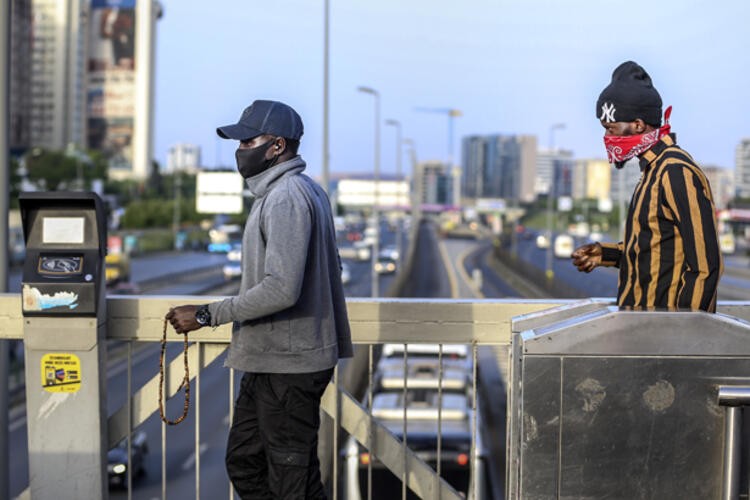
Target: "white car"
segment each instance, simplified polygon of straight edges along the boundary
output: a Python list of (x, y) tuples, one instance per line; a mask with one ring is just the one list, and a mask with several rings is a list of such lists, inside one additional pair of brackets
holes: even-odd
[(574, 250), (574, 241), (573, 237), (567, 234), (561, 234), (556, 237), (554, 241), (554, 253), (555, 257), (560, 258), (570, 258)]
[(399, 253), (398, 248), (394, 245), (388, 245), (381, 249), (379, 255), (381, 258), (385, 258), (390, 259), (394, 261), (398, 261), (399, 257)]
[(539, 234), (536, 238), (536, 244), (537, 248), (544, 249), (548, 248), (549, 246), (549, 238), (544, 234)]
[(241, 244), (236, 244), (227, 252), (227, 262), (223, 267), (223, 272), (224, 278), (228, 281), (241, 276)]
[(351, 281), (351, 272), (349, 266), (346, 262), (342, 262), (341, 265), (341, 279), (342, 283), (346, 285), (348, 283)]

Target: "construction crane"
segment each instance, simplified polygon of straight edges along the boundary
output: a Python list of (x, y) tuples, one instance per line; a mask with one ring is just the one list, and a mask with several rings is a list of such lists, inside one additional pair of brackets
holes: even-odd
[(416, 107), (415, 111), (419, 112), (445, 114), (448, 118), (448, 162), (451, 167), (453, 166), (453, 140), (454, 118), (462, 116), (463, 114), (460, 110), (452, 108), (426, 107)]

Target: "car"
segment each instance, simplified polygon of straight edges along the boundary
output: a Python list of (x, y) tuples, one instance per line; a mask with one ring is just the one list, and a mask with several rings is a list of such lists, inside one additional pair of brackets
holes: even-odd
[(361, 242), (355, 242), (355, 244), (350, 246), (351, 245), (340, 246), (338, 250), (341, 258), (351, 259), (358, 261), (364, 261), (369, 260), (371, 256), (371, 252), (370, 247), (366, 245)]
[(394, 245), (387, 245), (380, 250), (379, 255), (382, 258), (386, 258), (390, 259), (394, 261), (398, 261), (399, 257), (399, 253), (398, 248)]
[(235, 243), (227, 253), (227, 262), (223, 267), (223, 273), (225, 280), (229, 281), (233, 279), (241, 276), (241, 243)]
[(602, 232), (596, 231), (592, 231), (588, 236), (588, 241), (593, 242), (600, 242), (604, 239), (604, 235)]
[(550, 248), (549, 247), (549, 243), (550, 245), (549, 238), (544, 234), (539, 234), (536, 238), (536, 244), (537, 248), (544, 249)]
[(351, 280), (351, 273), (349, 265), (345, 262), (341, 262), (341, 279), (343, 284), (348, 284)]
[(390, 274), (396, 272), (396, 263), (393, 259), (380, 257), (376, 262), (374, 266), (375, 270), (378, 274)]
[(145, 456), (148, 452), (147, 437), (145, 431), (137, 431), (132, 434), (131, 447), (131, 461), (128, 460), (128, 447), (127, 438), (120, 441), (115, 447), (108, 451), (107, 457), (108, 461), (107, 469), (110, 487), (116, 487), (127, 488), (129, 464), (132, 464), (132, 475), (133, 479), (142, 475), (145, 473)]
[(721, 253), (726, 254), (733, 254), (736, 249), (736, 245), (735, 238), (733, 233), (724, 233), (719, 236), (719, 245)]
[(574, 250), (574, 241), (573, 237), (567, 234), (561, 234), (556, 237), (554, 241), (554, 253), (555, 257), (560, 258), (570, 258)]
[[(442, 476), (463, 497), (486, 498), (490, 488), (487, 468), (487, 452), (483, 444), (481, 412), (477, 410), (477, 432), (474, 433), (474, 412), (471, 407), (469, 398), (462, 394), (446, 392), (440, 396), (436, 390), (422, 389), (411, 389), (405, 399), (403, 391), (383, 392), (373, 395), (372, 404), (372, 416), (397, 439), (402, 439), (404, 432), (404, 413), (408, 423), (406, 434), (408, 446), (417, 457), (435, 470), (440, 462)], [(371, 498), (400, 498), (402, 484), (400, 479), (388, 470), (378, 458), (357, 442), (355, 438), (349, 437), (343, 453), (344, 464), (343, 499), (360, 500), (369, 497), (368, 489), (371, 489)], [(474, 434), (476, 438), (475, 451), (471, 448)], [(437, 454), (438, 439), (440, 443), (440, 455)], [(371, 473), (371, 482), (368, 488), (368, 477)]]

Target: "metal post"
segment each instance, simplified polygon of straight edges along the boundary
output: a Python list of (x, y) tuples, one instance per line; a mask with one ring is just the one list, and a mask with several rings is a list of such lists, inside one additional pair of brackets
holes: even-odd
[(742, 406), (750, 404), (750, 386), (719, 386), (717, 400), (719, 405), (726, 407), (725, 432), (724, 464), (722, 486), (722, 500), (735, 500), (739, 498), (741, 454), (742, 414)]
[[(398, 120), (390, 119), (386, 121), (386, 125), (396, 126), (396, 175), (398, 180), (400, 181), (402, 174), (402, 129), (401, 124)], [(401, 263), (403, 261), (402, 254), (403, 250), (402, 237), (402, 218), (400, 214), (397, 221), (397, 233), (396, 237), (398, 257), (398, 269), (400, 269)], [(400, 197), (398, 197), (398, 202), (400, 202)]]
[[(10, 2), (2, 2), (0, 6), (0, 30), (0, 292), (6, 292), (8, 288), (7, 279), (8, 245), (9, 173), (10, 168), (9, 153), (9, 139), (10, 115), (9, 108), (10, 98), (9, 94), (10, 54)], [(8, 433), (9, 423), (9, 350), (7, 341), (0, 341), (0, 498), (9, 498), (9, 437)]]
[(738, 498), (739, 490), (739, 473), (741, 453), (740, 438), (741, 440), (741, 408), (732, 406), (726, 408), (725, 431), (724, 465), (722, 485), (722, 500), (734, 500)]
[(564, 123), (558, 123), (551, 126), (549, 132), (549, 144), (552, 164), (550, 174), (550, 180), (548, 192), (547, 209), (547, 226), (548, 246), (546, 254), (546, 278), (551, 281), (554, 277), (554, 273), (552, 261), (553, 251), (553, 202), (555, 187), (555, 178), (554, 135), (555, 130), (566, 128)]
[(416, 181), (417, 169), (416, 146), (414, 141), (409, 138), (403, 138), (402, 142), (410, 147), (409, 148), (411, 168), (410, 187), (410, 197), (412, 228), (416, 227), (419, 220), (419, 211), (420, 201), (418, 198)]
[(180, 230), (181, 214), (181, 202), (182, 180), (181, 171), (177, 170), (173, 171), (174, 195), (173, 218), (172, 228), (173, 230), (173, 250), (179, 250), (178, 245), (178, 234)]
[(132, 170), (134, 177), (142, 180), (148, 178), (153, 154), (153, 139), (154, 95), (155, 37), (155, 22), (160, 8), (154, 0), (136, 0), (135, 51), (135, 93)]
[(330, 174), (329, 169), (329, 30), (330, 0), (324, 0), (324, 41), (323, 64), (323, 135), (322, 154), (323, 158), (322, 171), (322, 180), (323, 188), (328, 194), (329, 186), (329, 178)]
[(373, 244), (371, 258), (372, 262), (371, 271), (371, 296), (376, 299), (379, 295), (379, 281), (378, 274), (375, 268), (375, 263), (377, 262), (379, 251), (380, 227), (378, 206), (379, 192), (380, 166), (380, 96), (377, 90), (369, 87), (360, 86), (357, 91), (373, 95), (375, 108), (375, 129), (374, 133), (375, 137), (374, 152), (374, 195), (372, 215), (375, 221), (375, 240)]

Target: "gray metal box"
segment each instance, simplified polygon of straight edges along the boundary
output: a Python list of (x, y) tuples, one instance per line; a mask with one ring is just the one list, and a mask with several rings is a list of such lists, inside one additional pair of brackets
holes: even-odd
[[(562, 498), (721, 498), (725, 412), (717, 403), (718, 385), (750, 385), (750, 323), (726, 315), (697, 312), (633, 312), (590, 302), (580, 307), (563, 307), (514, 325), (512, 356), (508, 467), (508, 498)], [(524, 324), (535, 327), (520, 332)]]

